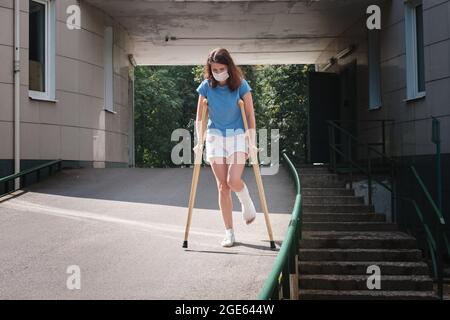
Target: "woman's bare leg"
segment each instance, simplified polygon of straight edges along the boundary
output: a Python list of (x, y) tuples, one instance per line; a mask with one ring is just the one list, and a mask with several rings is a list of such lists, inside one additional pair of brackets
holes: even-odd
[(228, 174), (227, 179), (227, 183), (230, 188), (233, 192), (238, 192), (242, 190), (244, 186), (243, 182), (241, 178), (245, 165), (244, 159), (245, 159), (245, 152), (235, 152), (229, 156), (227, 160), (229, 164)]
[(213, 157), (210, 160), (212, 170), (215, 176), (218, 189), (219, 206), (221, 210), (224, 223), (226, 229), (233, 229), (232, 209), (233, 207), (231, 195), (231, 190), (227, 183), (228, 168), (228, 164), (226, 163), (225, 158)]
[[(228, 157), (227, 161), (230, 165), (228, 170), (227, 183), (231, 190), (237, 193), (239, 199), (243, 195), (239, 196), (238, 193), (244, 189), (244, 183), (241, 177), (245, 166), (245, 160), (243, 160), (248, 158), (248, 154), (241, 152), (235, 152)], [(247, 225), (251, 223), (255, 220), (255, 216), (246, 220)], [(254, 206), (252, 202), (250, 209), (248, 207), (247, 210), (255, 212)], [(249, 197), (248, 193), (246, 197)], [(239, 200), (242, 202), (242, 199)]]

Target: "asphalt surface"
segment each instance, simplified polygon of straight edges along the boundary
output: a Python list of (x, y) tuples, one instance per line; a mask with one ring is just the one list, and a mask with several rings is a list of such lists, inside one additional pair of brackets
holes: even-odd
[[(0, 299), (255, 299), (272, 267), (288, 225), (294, 201), (295, 191), (287, 169), (281, 167), (277, 175), (263, 176), (263, 179), (277, 251), (270, 250), (266, 228), (252, 168), (246, 167), (243, 176), (258, 212), (256, 221), (247, 227), (241, 218), (239, 201), (233, 192), (233, 211), (236, 245), (231, 248), (221, 248), (220, 243), (224, 234), (224, 227), (219, 209), (216, 184), (210, 167), (202, 167), (190, 233), (188, 250), (182, 247), (193, 168), (152, 169), (131, 168), (83, 169), (66, 169), (39, 183), (0, 199)], [(67, 273), (69, 266), (79, 267), (79, 281), (71, 282), (78, 274)], [(67, 282), (80, 284), (80, 289), (68, 289)]]

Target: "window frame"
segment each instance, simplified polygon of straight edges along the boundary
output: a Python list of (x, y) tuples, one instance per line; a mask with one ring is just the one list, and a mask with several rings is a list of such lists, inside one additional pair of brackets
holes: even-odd
[[(425, 97), (427, 90), (419, 91), (419, 68), (417, 40), (417, 16), (416, 14), (417, 6), (423, 5), (421, 0), (404, 0), (405, 14), (405, 38), (406, 72), (406, 97), (405, 101), (413, 100)], [(425, 78), (425, 71), (424, 69), (423, 79), (425, 88), (426, 85)]]
[(45, 42), (44, 46), (45, 52), (45, 66), (44, 70), (45, 84), (45, 91), (30, 90), (30, 83), (28, 86), (29, 98), (39, 100), (55, 101), (55, 65), (56, 55), (55, 51), (56, 29), (56, 22), (55, 1), (51, 0), (29, 0), (33, 2), (39, 3), (45, 6)]

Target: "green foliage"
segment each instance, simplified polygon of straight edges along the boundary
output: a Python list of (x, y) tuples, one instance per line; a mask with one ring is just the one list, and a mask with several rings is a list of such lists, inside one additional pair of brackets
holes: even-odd
[(256, 73), (257, 90), (254, 95), (258, 97), (256, 104), (255, 110), (258, 110), (260, 122), (256, 128), (279, 129), (280, 139), (280, 152), (285, 151), (295, 165), (305, 162), (306, 158), (306, 146), (308, 110), (308, 93), (307, 72), (313, 70), (310, 65), (270, 65), (266, 66), (256, 66)]
[(175, 143), (170, 140), (173, 129), (184, 127), (187, 119), (191, 117), (193, 108), (192, 103), (195, 99), (196, 93), (192, 93), (193, 79), (190, 67), (137, 67), (135, 72), (136, 76), (135, 91), (135, 129), (136, 151), (136, 165), (144, 167), (164, 167), (173, 165), (170, 158), (172, 147)]
[[(135, 89), (135, 119), (136, 165), (143, 167), (167, 167), (174, 166), (170, 159), (172, 147), (179, 141), (171, 141), (171, 133), (178, 128), (188, 129), (193, 137), (198, 95), (195, 90), (203, 78), (203, 65), (198, 66), (147, 66), (137, 67), (135, 71), (136, 78)], [(307, 65), (266, 65), (250, 66), (246, 65), (241, 67), (248, 82), (253, 89), (252, 93), (255, 111), (257, 129), (267, 128), (270, 138), (270, 129), (279, 129), (280, 137), (280, 151), (285, 150), (296, 165), (304, 161), (307, 124), (307, 72), (312, 68)]]

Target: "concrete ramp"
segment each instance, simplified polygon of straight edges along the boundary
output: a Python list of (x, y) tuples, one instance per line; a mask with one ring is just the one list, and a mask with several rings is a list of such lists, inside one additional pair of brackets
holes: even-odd
[[(193, 168), (151, 168), (66, 169), (44, 181), (9, 196), (0, 198), (0, 298), (5, 299), (255, 299), (272, 267), (278, 251), (270, 250), (253, 170), (249, 167), (245, 169), (243, 177), (247, 184), (259, 214), (255, 223), (247, 227), (240, 217), (240, 203), (233, 192), (233, 214), (237, 245), (230, 249), (219, 246), (225, 232), (218, 204), (216, 183), (210, 167), (203, 167), (201, 172), (189, 241), (189, 250), (182, 247)], [(279, 248), (288, 225), (295, 195), (293, 184), (286, 169), (282, 167), (277, 174), (263, 177), (275, 240)], [(69, 266), (79, 266), (81, 289), (67, 289), (67, 282), (77, 274), (67, 273)]]

